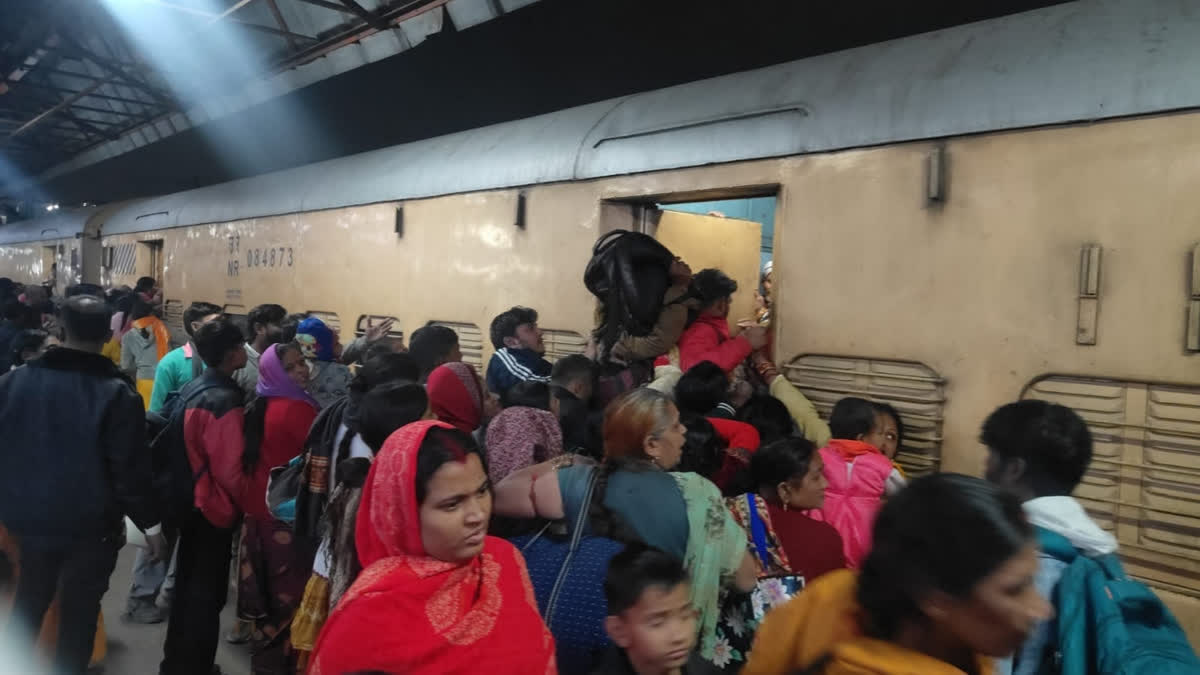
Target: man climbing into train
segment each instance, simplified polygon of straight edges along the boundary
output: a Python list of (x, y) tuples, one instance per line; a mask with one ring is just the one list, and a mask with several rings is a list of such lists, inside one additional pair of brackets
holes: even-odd
[(538, 327), (538, 312), (526, 307), (516, 306), (495, 317), (490, 326), (490, 338), (496, 350), (488, 364), (486, 377), (488, 389), (498, 395), (502, 395), (519, 382), (528, 381), (550, 383), (553, 365), (544, 358), (545, 348), (542, 331)]

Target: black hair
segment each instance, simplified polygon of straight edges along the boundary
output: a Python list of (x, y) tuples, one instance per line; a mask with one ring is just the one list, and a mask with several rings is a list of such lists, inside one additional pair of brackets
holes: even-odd
[(137, 320), (151, 315), (154, 308), (152, 304), (146, 301), (137, 295), (133, 295), (133, 303), (131, 316), (132, 320)]
[(863, 563), (858, 583), (857, 599), (865, 614), (865, 631), (869, 636), (885, 640), (893, 639), (906, 622), (924, 620), (919, 603), (931, 592), (942, 592), (959, 599), (968, 595), (972, 588), (1034, 540), (1033, 528), (1027, 522), (1018, 498), (985, 481), (960, 474), (940, 473), (919, 478), (886, 502), (874, 522), (872, 550)]
[(197, 351), (205, 364), (211, 368), (218, 368), (224, 360), (226, 355), (238, 349), (244, 349), (245, 339), (243, 333), (230, 318), (223, 316), (215, 320), (205, 324), (195, 331), (193, 338)]
[(674, 556), (659, 549), (640, 543), (631, 543), (610, 560), (604, 583), (604, 588), (607, 605), (607, 615), (614, 616), (621, 614), (639, 603), (645, 591), (650, 588), (673, 589), (681, 584), (689, 583), (689, 575), (682, 561)]
[(143, 293), (148, 292), (153, 289), (157, 282), (153, 277), (144, 276), (137, 279), (134, 290), (139, 293)]
[(749, 399), (738, 412), (738, 420), (749, 424), (757, 430), (763, 445), (792, 436), (796, 430), (795, 423), (789, 411), (784, 403), (770, 394), (756, 394)]
[(876, 408), (871, 402), (861, 398), (853, 397), (846, 397), (836, 403), (831, 414), (829, 422), (832, 438), (839, 439), (856, 439), (860, 436), (868, 434), (875, 428), (878, 413)]
[(421, 378), (425, 378), (435, 368), (445, 362), (448, 356), (455, 346), (460, 344), (460, 339), (456, 331), (446, 326), (431, 324), (427, 324), (412, 333), (409, 343), (409, 353), (416, 361), (420, 369)]
[(46, 331), (38, 329), (26, 329), (17, 334), (12, 340), (11, 345), (11, 357), (9, 361), (12, 366), (20, 366), (25, 365), (26, 361), (23, 354), (28, 351), (37, 351), (45, 343), (49, 336)]
[(364, 363), (369, 360), (383, 355), (396, 353), (395, 346), (391, 340), (386, 338), (370, 343), (363, 352), (359, 362)]
[(721, 367), (710, 361), (702, 361), (691, 368), (680, 378), (675, 388), (675, 402), (681, 412), (690, 412), (701, 415), (707, 415), (722, 402), (726, 401), (730, 382), (727, 374)]
[(713, 426), (704, 416), (693, 413), (681, 414), (681, 422), (687, 429), (679, 465), (672, 470), (679, 472), (693, 472), (710, 479), (720, 470), (723, 460), (723, 442)]
[(595, 362), (583, 354), (573, 354), (563, 357), (554, 363), (551, 374), (551, 384), (555, 386), (565, 388), (574, 382), (582, 380), (590, 384), (594, 383), (596, 372)]
[(500, 403), (503, 408), (516, 407), (529, 407), (549, 411), (551, 391), (550, 386), (544, 382), (520, 381), (500, 395)]
[(66, 290), (65, 297), (69, 298), (79, 295), (90, 295), (106, 299), (102, 287), (96, 284), (88, 283), (80, 283), (69, 286)]
[(817, 450), (812, 442), (802, 437), (791, 437), (777, 440), (761, 448), (752, 455), (749, 467), (753, 491), (757, 491), (767, 486), (774, 487), (795, 477), (806, 475), (810, 468), (813, 457)]
[(201, 301), (195, 301), (190, 304), (188, 308), (184, 310), (183, 319), (184, 328), (189, 336), (194, 336), (192, 324), (203, 319), (204, 317), (222, 313), (222, 308), (212, 303)]
[(484, 469), (486, 474), (486, 463), (480, 448), (471, 435), (454, 428), (434, 427), (427, 430), (425, 437), (418, 451), (416, 471), (416, 493), (418, 505), (423, 503), (427, 493), (429, 481), (441, 466), (451, 461), (465, 461), (468, 455), (476, 454), (484, 464)]
[(359, 405), (357, 426), (359, 435), (373, 453), (378, 453), (389, 436), (398, 429), (421, 419), (427, 410), (429, 403), (424, 387), (413, 381), (399, 381), (376, 387), (366, 393)]
[(299, 324), (309, 316), (303, 313), (295, 313), (287, 315), (280, 323), (281, 331), (281, 342), (290, 342), (294, 341), (297, 333)]
[(1068, 495), (1078, 486), (1089, 466), (1093, 455), (1093, 441), (1091, 433), (1082, 417), (1069, 407), (1038, 400), (1025, 400), (1002, 406), (991, 414), (983, 424), (981, 441), (987, 448), (1005, 461), (1023, 460), (1026, 467), (1023, 479), (1038, 497)]
[[(371, 390), (394, 382), (409, 383), (418, 382), (418, 369), (415, 361), (409, 354), (392, 352), (370, 358), (359, 368), (348, 386), (348, 404), (353, 408), (357, 407)], [(341, 442), (334, 450), (334, 463), (339, 463), (349, 458), (350, 447), (355, 435), (361, 433), (359, 415), (357, 413), (343, 417), (350, 433), (343, 434)]]
[(878, 414), (889, 416), (896, 422), (897, 452), (902, 450), (905, 433), (905, 426), (901, 417), (897, 409), (889, 403), (883, 402), (872, 402)]
[(269, 324), (279, 324), (286, 318), (287, 314), (286, 309), (280, 305), (276, 304), (261, 304), (251, 309), (247, 315), (246, 324), (251, 338), (256, 332), (256, 323), (265, 326)]
[(5, 300), (3, 307), (3, 318), (14, 322), (23, 320), (25, 316), (26, 312), (25, 306), (14, 297)]
[(110, 334), (111, 313), (103, 301), (93, 296), (82, 295), (69, 298), (62, 304), (60, 315), (66, 336), (69, 340), (97, 344), (104, 342)]
[(538, 320), (538, 313), (529, 307), (515, 306), (495, 317), (490, 326), (490, 339), (497, 350), (505, 347), (504, 339), (510, 337), (515, 337), (518, 327), (525, 324), (535, 324)]
[(351, 401), (359, 401), (373, 388), (397, 381), (408, 382), (417, 382), (419, 378), (419, 371), (416, 363), (411, 354), (392, 352), (379, 355), (369, 359), (360, 367), (347, 388)]
[(738, 283), (719, 269), (710, 268), (699, 271), (694, 275), (691, 287), (692, 296), (699, 300), (700, 309), (705, 309), (724, 299), (731, 297), (738, 289)]

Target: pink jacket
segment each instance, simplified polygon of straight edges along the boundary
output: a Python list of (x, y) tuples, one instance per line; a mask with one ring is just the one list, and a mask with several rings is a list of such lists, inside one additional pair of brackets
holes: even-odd
[(824, 474), (828, 482), (823, 509), (811, 515), (832, 525), (842, 536), (847, 564), (851, 569), (857, 569), (871, 548), (873, 522), (881, 506), (887, 479), (893, 468), (891, 462), (876, 448), (858, 440), (834, 439), (820, 451), (824, 464)]

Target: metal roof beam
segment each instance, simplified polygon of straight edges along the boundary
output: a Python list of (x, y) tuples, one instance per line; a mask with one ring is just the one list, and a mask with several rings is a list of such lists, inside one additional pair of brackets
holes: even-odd
[(144, 77), (134, 76), (126, 72), (121, 66), (105, 57), (96, 53), (85, 46), (69, 31), (59, 30), (59, 37), (66, 42), (70, 49), (78, 52), (85, 58), (114, 78), (123, 81), (130, 87), (144, 91), (159, 103), (165, 106), (179, 108), (178, 103), (169, 94), (149, 84)]
[(278, 6), (276, 0), (266, 0), (269, 9), (274, 17), (279, 28), (288, 33), (287, 40), (290, 48), (293, 52), (299, 50), (299, 44), (295, 37), (293, 37), (287, 23)]
[(26, 132), (54, 114), (68, 107), (74, 101), (80, 99), (89, 95), (97, 89), (109, 82), (105, 81), (98, 81), (85, 89), (75, 93), (70, 97), (60, 102), (48, 109), (40, 113), (20, 127), (10, 133), (7, 138), (12, 139)]
[(340, 0), (341, 3), (377, 31), (383, 31), (388, 29), (388, 25), (366, 9), (355, 0)]
[(330, 2), (326, 0), (295, 0), (297, 1), (306, 4), (352, 15), (358, 15), (355, 11), (344, 5), (336, 2)]
[[(94, 98), (104, 99), (139, 105), (150, 109), (156, 105), (151, 101), (133, 99), (114, 95), (94, 93), (98, 87), (93, 85), (85, 89), (89, 92), (86, 96)], [(80, 91), (72, 89), (45, 83), (22, 82), (23, 85), (35, 88), (69, 94), (75, 94)], [(111, 80), (103, 80), (99, 84), (103, 85), (112, 83)]]

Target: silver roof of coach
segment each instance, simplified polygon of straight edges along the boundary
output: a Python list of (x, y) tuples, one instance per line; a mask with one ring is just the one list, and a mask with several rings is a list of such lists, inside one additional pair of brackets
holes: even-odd
[(550, 114), (396, 146), (265, 175), (134, 202), (115, 212), (104, 225), (105, 235), (457, 193), (650, 171), (1200, 107), (1200, 12), (1188, 11), (1189, 0), (1083, 0), (1048, 8), (578, 107)]
[(98, 210), (97, 206), (79, 209), (56, 211), (37, 218), (0, 226), (0, 245), (4, 245), (43, 241), (53, 239), (75, 237), (84, 233), (91, 216)]

